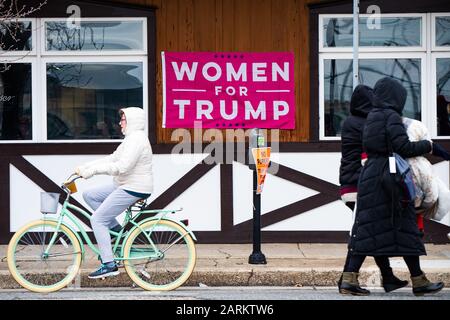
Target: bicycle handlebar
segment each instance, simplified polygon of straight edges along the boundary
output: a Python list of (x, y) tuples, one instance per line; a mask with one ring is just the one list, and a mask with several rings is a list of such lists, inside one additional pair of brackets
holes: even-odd
[(65, 182), (63, 182), (62, 186), (63, 188), (67, 188), (67, 186), (79, 179), (82, 178), (82, 177), (74, 173), (72, 173)]

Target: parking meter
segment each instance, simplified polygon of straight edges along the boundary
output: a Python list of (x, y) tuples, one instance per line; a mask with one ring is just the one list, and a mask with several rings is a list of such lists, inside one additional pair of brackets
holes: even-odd
[(253, 160), (252, 149), (255, 148), (259, 148), (266, 147), (266, 140), (262, 130), (260, 129), (252, 129), (250, 133), (249, 140), (249, 167), (253, 172), (253, 241), (253, 251), (249, 258), (249, 264), (267, 264), (265, 256), (261, 251), (261, 194), (257, 194), (258, 184), (258, 176), (254, 159)]
[(263, 133), (263, 130), (255, 128), (251, 130), (249, 137), (249, 149), (248, 153), (249, 161), (249, 168), (252, 170), (256, 170), (256, 168), (252, 153), (252, 149), (254, 148), (258, 148), (265, 147), (267, 146), (265, 137)]

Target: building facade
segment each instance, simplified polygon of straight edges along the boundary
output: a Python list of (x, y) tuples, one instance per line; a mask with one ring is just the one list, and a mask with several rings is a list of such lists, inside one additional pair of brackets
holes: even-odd
[[(59, 186), (78, 164), (111, 153), (121, 140), (116, 111), (123, 106), (138, 106), (144, 109), (148, 118), (148, 133), (154, 152), (155, 193), (150, 197), (150, 208), (184, 208), (177, 218), (187, 219), (201, 243), (244, 243), (252, 240), (252, 173), (246, 164), (248, 144), (243, 136), (226, 136), (213, 142), (226, 151), (227, 157), (218, 160), (210, 143), (212, 139), (203, 131), (188, 130), (181, 135), (176, 130), (163, 128), (161, 51), (195, 52), (293, 52), (295, 57), (295, 82), (296, 126), (294, 130), (267, 131), (267, 138), (273, 149), (272, 160), (278, 170), (267, 176), (262, 199), (262, 241), (267, 242), (345, 242), (351, 223), (351, 214), (339, 199), (340, 125), (348, 114), (352, 87), (352, 1), (272, 0), (186, 0), (84, 1), (48, 0), (41, 9), (20, 20), (20, 32), (12, 39), (2, 37), (4, 68), (0, 74), (3, 90), (0, 103), (0, 243), (7, 243), (13, 232), (26, 222), (40, 217), (39, 202), (41, 191), (60, 192)], [(402, 82), (408, 91), (405, 115), (425, 122), (433, 137), (449, 148), (450, 128), (448, 114), (450, 99), (450, 2), (434, 0), (409, 3), (402, 1), (360, 1), (360, 82), (372, 86), (382, 76), (391, 76)], [(450, 215), (440, 222), (427, 221), (427, 241), (443, 243), (450, 228)], [(448, 184), (449, 167), (447, 162), (434, 163), (435, 172)], [(99, 176), (79, 183), (79, 190), (107, 181), (109, 177)], [(80, 193), (76, 193), (73, 200), (85, 206)], [(30, 7), (40, 1), (25, 1)], [(180, 139), (186, 143), (180, 149)]]

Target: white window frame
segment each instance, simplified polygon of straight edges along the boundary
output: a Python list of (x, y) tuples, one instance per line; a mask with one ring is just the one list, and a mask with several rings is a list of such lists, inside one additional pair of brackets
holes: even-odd
[(109, 139), (47, 140), (47, 76), (46, 67), (47, 63), (56, 63), (61, 62), (72, 63), (85, 62), (102, 63), (115, 62), (119, 63), (124, 62), (133, 62), (142, 63), (143, 79), (143, 105), (144, 113), (146, 118), (145, 129), (146, 134), (149, 135), (149, 130), (148, 121), (149, 117), (148, 94), (148, 67), (147, 44), (147, 18), (143, 17), (132, 17), (134, 18), (122, 17), (82, 18), (81, 21), (142, 21), (143, 33), (143, 50), (103, 51), (69, 51), (65, 52), (61, 51), (51, 52), (45, 51), (45, 21), (65, 21), (67, 17), (59, 18), (23, 18), (17, 20), (32, 21), (32, 51), (0, 51), (0, 62), (9, 63), (31, 63), (32, 67), (32, 139), (28, 140), (0, 140), (0, 144), (55, 143), (115, 143), (123, 141), (123, 139)]
[(450, 50), (450, 46), (436, 46), (436, 18), (439, 17), (449, 17), (450, 19), (450, 12), (446, 13), (432, 13), (431, 16), (431, 50), (434, 51), (448, 51)]
[[(429, 108), (425, 108), (427, 93), (427, 89), (426, 80), (427, 76), (424, 71), (427, 61), (427, 56), (425, 52), (410, 52), (406, 53), (404, 52), (398, 53), (372, 52), (370, 53), (364, 52), (359, 54), (359, 60), (372, 59), (421, 59), (421, 120), (426, 123), (430, 120)], [(325, 136), (325, 124), (324, 87), (324, 61), (328, 59), (343, 59), (352, 60), (353, 58), (352, 53), (335, 53), (321, 53), (319, 56), (319, 140), (324, 141), (337, 141), (342, 140), (340, 136), (333, 137)]]
[(60, 51), (52, 50), (48, 51), (46, 48), (46, 22), (62, 22), (67, 21), (67, 17), (63, 18), (41, 18), (41, 33), (40, 42), (41, 51), (43, 56), (71, 56), (75, 55), (80, 56), (87, 55), (110, 55), (119, 56), (123, 55), (127, 56), (132, 55), (147, 55), (147, 19), (145, 18), (124, 17), (114, 18), (81, 18), (81, 22), (95, 22), (122, 21), (131, 21), (142, 22), (142, 26), (143, 30), (142, 35), (143, 37), (142, 42), (143, 46), (143, 50), (88, 50), (72, 51), (74, 50)]
[(46, 57), (42, 58), (40, 66), (40, 80), (42, 85), (41, 90), (40, 104), (42, 108), (43, 119), (41, 119), (42, 126), (40, 132), (38, 133), (40, 142), (51, 143), (88, 143), (101, 142), (116, 143), (124, 140), (122, 139), (85, 139), (49, 140), (47, 137), (47, 65), (49, 63), (118, 63), (127, 62), (142, 63), (143, 77), (143, 108), (146, 118), (145, 131), (148, 136), (148, 130), (149, 130), (147, 122), (148, 118), (148, 80), (147, 73), (148, 75), (147, 56), (139, 56), (102, 57), (85, 56), (67, 57), (59, 56), (61, 57)]
[(8, 57), (18, 57), (35, 56), (37, 52), (37, 33), (38, 35), (37, 28), (37, 19), (35, 18), (18, 18), (10, 21), (16, 22), (16, 20), (19, 22), (25, 21), (29, 21), (31, 22), (32, 40), (31, 45), (32, 43), (32, 50), (28, 51), (24, 50), (19, 50), (21, 51), (16, 50), (14, 51), (0, 50), (0, 61), (3, 61), (3, 58)]
[(437, 127), (437, 91), (436, 93), (437, 77), (436, 71), (437, 63), (437, 58), (446, 58), (450, 59), (450, 49), (446, 52), (436, 52), (431, 55), (432, 59), (431, 74), (431, 92), (430, 97), (432, 100), (430, 107), (431, 115), (431, 119), (434, 119), (433, 124), (430, 131), (432, 135), (433, 139), (450, 139), (450, 135), (448, 136), (438, 136)]
[[(391, 46), (360, 46), (359, 49), (360, 52), (397, 52), (426, 51), (426, 45), (427, 14), (415, 13), (406, 13), (404, 14), (380, 14), (380, 18), (389, 18), (416, 17), (421, 18), (421, 46), (401, 46), (397, 47)], [(319, 17), (319, 52), (352, 52), (352, 46), (346, 47), (324, 47), (323, 40), (323, 25), (324, 19), (329, 18), (348, 18), (353, 19), (353, 14), (320, 14)], [(359, 14), (360, 18), (366, 18), (371, 16), (373, 14)]]
[(37, 69), (37, 64), (35, 58), (28, 57), (24, 57), (19, 60), (15, 56), (9, 57), (2, 57), (2, 63), (19, 64), (25, 63), (27, 64), (31, 64), (31, 71), (32, 75), (31, 80), (31, 93), (32, 91), (31, 100), (31, 107), (32, 123), (31, 121), (32, 129), (32, 139), (28, 140), (0, 140), (0, 144), (33, 143), (37, 142), (37, 139), (36, 139), (39, 128), (38, 127), (39, 123), (38, 120), (40, 111), (37, 106), (38, 104), (38, 94), (35, 94), (38, 92)]

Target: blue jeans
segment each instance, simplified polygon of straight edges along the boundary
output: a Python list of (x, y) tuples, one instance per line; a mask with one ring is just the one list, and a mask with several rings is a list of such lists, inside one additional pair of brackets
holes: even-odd
[(89, 189), (83, 192), (83, 197), (86, 202), (95, 211), (91, 218), (91, 224), (100, 252), (101, 258), (103, 263), (110, 262), (114, 260), (111, 243), (111, 238), (108, 230), (113, 228), (119, 224), (115, 218), (125, 211), (128, 207), (141, 198), (129, 194), (124, 190), (119, 188), (114, 183), (106, 185)]

